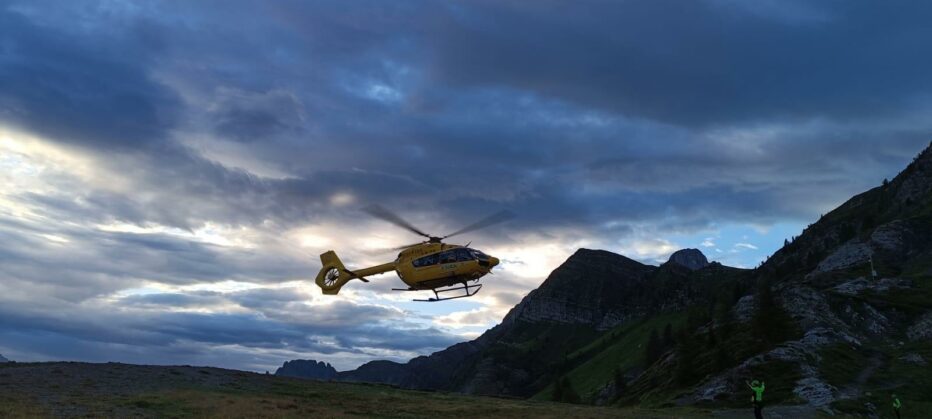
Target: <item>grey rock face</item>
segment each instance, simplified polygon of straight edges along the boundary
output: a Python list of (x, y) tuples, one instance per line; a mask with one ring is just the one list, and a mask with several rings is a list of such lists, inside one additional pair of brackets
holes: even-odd
[(282, 376), (322, 380), (329, 380), (334, 378), (338, 373), (329, 363), (319, 362), (312, 360), (293, 360), (284, 362), (282, 367), (278, 368), (275, 373), (276, 376)]
[(848, 281), (834, 287), (833, 289), (836, 293), (853, 296), (868, 291), (880, 294), (888, 292), (893, 289), (903, 289), (912, 287), (911, 281), (897, 278), (883, 278), (877, 281), (868, 279), (864, 277), (858, 277), (858, 278)]
[(552, 273), (540, 287), (527, 295), (503, 320), (503, 324), (512, 324), (517, 321), (591, 325), (600, 330), (606, 330), (641, 314), (636, 304), (626, 304), (633, 299), (634, 291), (645, 277), (658, 268), (645, 265), (620, 255), (605, 251), (598, 250), (580, 249)]
[(742, 323), (745, 323), (750, 321), (756, 308), (756, 304), (754, 300), (754, 295), (747, 295), (740, 298), (733, 308), (732, 310), (736, 320)]
[(910, 353), (898, 358), (901, 360), (915, 364), (920, 366), (924, 366), (928, 365), (927, 361), (920, 355), (916, 353)]
[(929, 147), (921, 153), (918, 157), (906, 170), (910, 175), (905, 178), (900, 186), (895, 197), (896, 201), (904, 203), (911, 201), (918, 201), (932, 192), (932, 147)]
[(705, 255), (700, 250), (692, 248), (682, 249), (675, 252), (671, 255), (667, 263), (675, 263), (690, 269), (693, 270), (698, 270), (708, 265), (709, 263)]
[(912, 325), (907, 331), (907, 335), (909, 339), (914, 341), (932, 339), (932, 313), (927, 313)]
[(817, 268), (817, 272), (826, 272), (850, 267), (868, 262), (871, 254), (871, 249), (869, 245), (863, 243), (851, 242), (843, 245), (830, 255), (820, 262)]
[(911, 232), (906, 223), (901, 220), (895, 220), (895, 221), (885, 224), (877, 228), (871, 235), (871, 241), (881, 249), (893, 252), (900, 252), (908, 241)]
[(797, 382), (792, 392), (802, 400), (806, 400), (811, 406), (818, 407), (824, 407), (830, 405), (835, 399), (834, 394), (838, 391), (834, 387), (814, 376), (807, 376)]
[(852, 335), (854, 334), (846, 323), (840, 319), (832, 309), (824, 294), (815, 289), (805, 286), (791, 286), (782, 290), (778, 295), (784, 309), (797, 323), (804, 330), (812, 330), (823, 327), (832, 330), (845, 337), (844, 340), (849, 341), (855, 340)]

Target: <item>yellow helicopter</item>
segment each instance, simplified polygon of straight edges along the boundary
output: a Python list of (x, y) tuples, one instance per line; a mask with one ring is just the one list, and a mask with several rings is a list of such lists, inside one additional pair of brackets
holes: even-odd
[[(396, 270), (398, 277), (409, 287), (401, 289), (393, 288), (392, 291), (417, 291), (432, 290), (436, 297), (418, 301), (433, 302), (474, 296), (483, 286), (475, 283), (482, 277), (491, 272), (492, 268), (499, 264), (499, 260), (467, 245), (463, 246), (443, 243), (443, 239), (490, 226), (513, 218), (513, 214), (503, 210), (445, 236), (440, 237), (430, 235), (417, 228), (396, 214), (378, 205), (373, 205), (362, 209), (373, 216), (425, 237), (426, 241), (395, 248), (390, 250), (401, 250), (397, 258), (391, 262), (367, 268), (352, 270), (346, 268), (333, 250), (328, 251), (320, 255), (322, 267), (314, 282), (322, 289), (323, 294), (334, 295), (349, 281), (353, 279), (369, 282), (367, 277)], [(441, 297), (441, 293), (457, 292), (461, 294), (450, 297)]]

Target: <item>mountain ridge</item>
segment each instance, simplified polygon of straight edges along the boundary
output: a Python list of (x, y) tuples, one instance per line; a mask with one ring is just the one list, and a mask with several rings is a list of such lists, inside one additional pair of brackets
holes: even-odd
[[(932, 371), (928, 367), (932, 354), (932, 143), (892, 180), (852, 197), (804, 229), (752, 271), (706, 262), (690, 248), (660, 266), (647, 265), (607, 251), (579, 249), (506, 314), (503, 321), (477, 338), (402, 364), (376, 360), (355, 370), (338, 373), (336, 380), (381, 382), (409, 388), (548, 399), (586, 403), (655, 406), (688, 404), (733, 407), (746, 404), (744, 380), (766, 376), (769, 400), (775, 403), (802, 403), (827, 412), (854, 412), (874, 416), (885, 391), (893, 390), (922, 404), (932, 390)], [(904, 388), (904, 378), (915, 384)]]
[(506, 351), (510, 345), (532, 339), (536, 345), (575, 348), (583, 346), (601, 333), (652, 313), (674, 311), (684, 308), (693, 297), (689, 292), (695, 279), (706, 276), (711, 272), (728, 272), (730, 276), (745, 270), (714, 264), (695, 270), (677, 264), (658, 266), (648, 265), (606, 250), (579, 249), (549, 275), (538, 288), (532, 291), (507, 313), (501, 322), (472, 341), (462, 342), (429, 355), (416, 357), (406, 363), (381, 360), (369, 362), (354, 370), (338, 372), (334, 379), (341, 381), (382, 383), (417, 389), (435, 389), (468, 393), (528, 397), (547, 386), (547, 369), (562, 361), (563, 351), (548, 351), (539, 346), (530, 351), (544, 360), (538, 367), (524, 365), (520, 356), (509, 356)]

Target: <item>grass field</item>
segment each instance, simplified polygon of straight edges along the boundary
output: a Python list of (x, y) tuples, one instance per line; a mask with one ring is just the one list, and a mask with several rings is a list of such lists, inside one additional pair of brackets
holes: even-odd
[(253, 418), (258, 417), (291, 418), (333, 418), (356, 417), (394, 418), (479, 417), (512, 418), (692, 418), (713, 417), (713, 412), (689, 408), (652, 410), (586, 406), (403, 390), (380, 385), (317, 382), (214, 368), (73, 363), (13, 363), (0, 365), (0, 418), (65, 417)]

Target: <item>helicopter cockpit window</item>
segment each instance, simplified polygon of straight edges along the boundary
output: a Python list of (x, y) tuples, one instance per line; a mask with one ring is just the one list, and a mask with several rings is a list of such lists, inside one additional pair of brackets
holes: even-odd
[(481, 260), (489, 260), (489, 256), (484, 253), (481, 251), (474, 249), (467, 249), (473, 254), (474, 258)]
[(458, 248), (454, 250), (456, 256), (457, 262), (462, 262), (475, 260), (475, 258), (470, 250), (465, 248)]
[(414, 267), (424, 267), (433, 265), (438, 264), (439, 254), (434, 254), (425, 256), (414, 260), (412, 263)]

